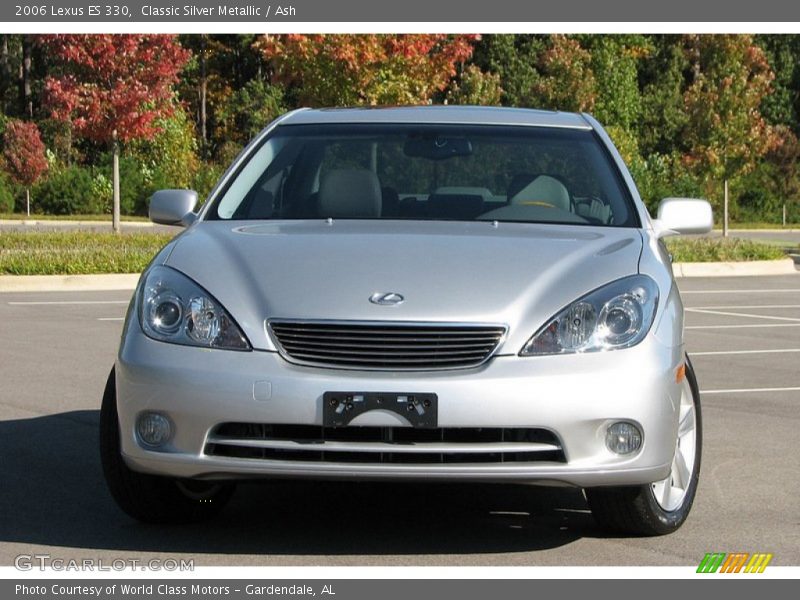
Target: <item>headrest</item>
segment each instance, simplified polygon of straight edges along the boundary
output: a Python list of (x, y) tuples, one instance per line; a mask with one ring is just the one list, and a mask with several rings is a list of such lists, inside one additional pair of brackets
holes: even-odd
[(319, 217), (343, 218), (380, 217), (382, 204), (380, 183), (376, 174), (372, 171), (360, 169), (342, 169), (328, 172), (321, 178), (318, 198), (319, 212)]
[(556, 178), (546, 175), (539, 175), (530, 183), (508, 199), (511, 204), (524, 205), (528, 205), (547, 204), (565, 211), (570, 211), (571, 207), (570, 195), (566, 187)]
[(513, 176), (511, 181), (508, 186), (507, 191), (507, 198), (509, 201), (534, 180), (539, 175), (528, 173), (521, 173)]

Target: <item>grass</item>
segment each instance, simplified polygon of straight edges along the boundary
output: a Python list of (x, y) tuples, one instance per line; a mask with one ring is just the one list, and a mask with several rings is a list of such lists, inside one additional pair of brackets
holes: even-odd
[(161, 233), (132, 233), (118, 236), (112, 233), (100, 233), (72, 231), (68, 232), (3, 232), (0, 236), (0, 274), (21, 275), (84, 274), (115, 273), (140, 273), (153, 257), (173, 236)]
[(745, 239), (729, 238), (696, 238), (692, 239), (680, 238), (666, 239), (666, 245), (673, 257), (673, 262), (711, 262), (730, 261), (735, 262), (761, 260), (777, 260), (785, 257), (786, 255), (780, 246)]
[[(24, 220), (47, 221), (89, 221), (106, 222), (111, 223), (113, 217), (109, 214), (81, 214), (59, 215), (33, 214), (29, 216), (21, 213), (0, 213), (0, 220)], [(145, 222), (149, 221), (148, 217), (123, 215), (121, 218), (123, 222), (128, 221)]]
[[(796, 229), (800, 229), (800, 223), (787, 223), (785, 227), (781, 223), (763, 222), (752, 222), (745, 221), (739, 222), (729, 223), (729, 230), (757, 229), (782, 230)], [(722, 230), (722, 224), (716, 224), (713, 229), (720, 231)]]

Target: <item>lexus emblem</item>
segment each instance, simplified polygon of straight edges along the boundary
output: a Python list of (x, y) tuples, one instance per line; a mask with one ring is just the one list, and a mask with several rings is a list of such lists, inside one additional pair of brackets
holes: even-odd
[(369, 301), (374, 304), (385, 306), (395, 306), (404, 302), (404, 297), (400, 294), (392, 292), (376, 292), (370, 296)]

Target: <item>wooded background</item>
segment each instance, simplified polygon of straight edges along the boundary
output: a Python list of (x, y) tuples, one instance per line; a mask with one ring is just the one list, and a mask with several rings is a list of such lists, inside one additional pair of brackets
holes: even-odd
[(800, 222), (800, 169), (800, 35), (395, 35), (332, 34), (328, 35), (0, 35), (0, 214), (24, 210), (28, 191), (33, 212), (56, 214), (98, 214), (112, 211), (112, 155), (116, 147), (120, 157), (120, 194), (122, 214), (146, 214), (146, 200), (155, 188), (190, 187), (204, 195), (246, 142), (276, 116), (294, 107), (446, 103), (514, 106), (591, 112), (605, 125), (627, 162), (650, 209), (664, 196), (707, 197), (717, 209), (721, 206), (724, 180), (729, 180), (732, 222), (780, 222), (785, 204), (789, 222)]

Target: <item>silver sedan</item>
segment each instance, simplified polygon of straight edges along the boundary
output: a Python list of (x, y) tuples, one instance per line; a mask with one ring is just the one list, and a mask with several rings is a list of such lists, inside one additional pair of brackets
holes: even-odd
[(107, 384), (101, 412), (101, 448), (105, 477), (118, 506), (140, 521), (163, 522), (209, 518), (225, 505), (237, 480), (284, 477), (362, 480), (512, 482), (581, 487), (598, 522), (614, 530), (653, 535), (674, 532), (687, 519), (697, 488), (701, 451), (699, 390), (683, 342), (683, 309), (662, 238), (676, 233), (708, 231), (712, 224), (711, 206), (701, 199), (664, 199), (654, 220), (648, 213), (625, 164), (603, 128), (590, 115), (516, 109), (443, 107), (297, 110), (271, 123), (237, 158), (198, 211), (195, 192), (165, 189), (151, 197), (150, 216), (156, 223), (183, 224), (187, 229), (162, 250), (143, 273), (128, 312), (118, 357)]

